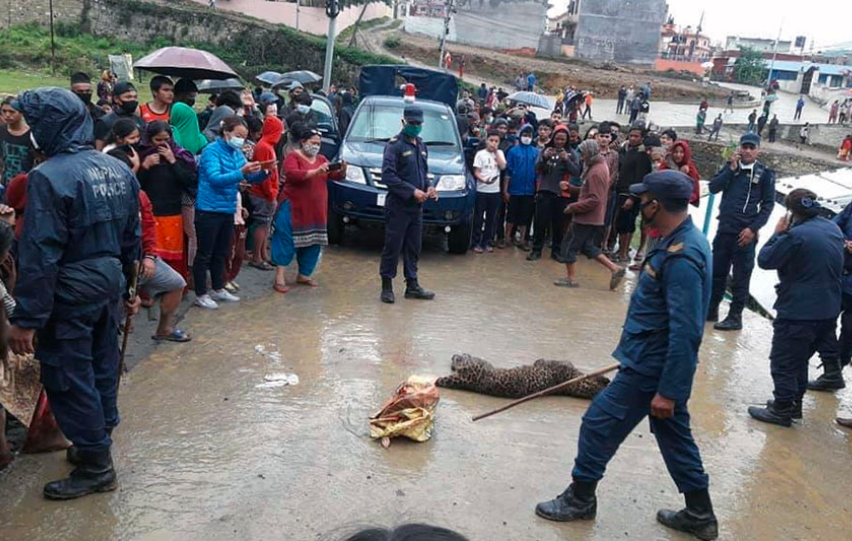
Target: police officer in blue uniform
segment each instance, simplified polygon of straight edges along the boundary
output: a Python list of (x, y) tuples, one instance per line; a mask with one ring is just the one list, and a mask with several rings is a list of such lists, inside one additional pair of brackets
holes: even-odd
[[(23, 235), (19, 244), (19, 277), (15, 291), (17, 303), (9, 333), (10, 347), (18, 354), (34, 353), (41, 364), (41, 379), (59, 427), (75, 446), (69, 456), (77, 465), (68, 478), (48, 483), (44, 488), (45, 498), (63, 500), (116, 489), (116, 477), (110, 452), (112, 431), (119, 421), (116, 399), (119, 353), (117, 333), (118, 307), (140, 251), (139, 185), (132, 171), (121, 162), (93, 149), (92, 120), (80, 99), (68, 91), (55, 88), (22, 93), (19, 105), (32, 131), (34, 142), (48, 159), (30, 172)], [(125, 300), (130, 311), (138, 310), (138, 298)]]
[(838, 226), (820, 215), (822, 210), (815, 193), (805, 189), (796, 189), (789, 193), (784, 203), (790, 214), (780, 219), (774, 233), (761, 250), (757, 261), (761, 268), (778, 271), (777, 299), (774, 306), (778, 315), (773, 322), (773, 338), (770, 356), (770, 366), (774, 387), (774, 400), (770, 400), (765, 407), (749, 407), (749, 415), (760, 421), (787, 427), (791, 426), (792, 420), (802, 418), (802, 398), (807, 390), (809, 360), (817, 350), (826, 358), (837, 358), (836, 321), (841, 309), (843, 270), (845, 245), (843, 234)]
[(845, 239), (844, 264), (841, 304), (839, 349), (837, 359), (820, 352), (824, 373), (814, 380), (808, 383), (808, 390), (831, 392), (845, 388), (845, 383), (842, 373), (843, 368), (849, 365), (852, 360), (852, 203), (850, 203), (832, 220), (840, 227)]
[(405, 106), (403, 118), (403, 128), (400, 134), (390, 140), (384, 151), (382, 170), (382, 182), (389, 188), (385, 207), (386, 221), (385, 243), (380, 268), (382, 283), (381, 302), (394, 304), (393, 280), (396, 276), (400, 252), (403, 257), (406, 284), (405, 299), (432, 300), (435, 293), (423, 289), (418, 283), (418, 262), (421, 250), (423, 223), (422, 219), (423, 205), (427, 199), (437, 199), (437, 192), (428, 179), (428, 150), (420, 136), (424, 119), (423, 111), (415, 106)]
[(642, 200), (640, 209), (646, 225), (658, 229), (662, 235), (657, 245), (647, 256), (629, 307), (620, 342), (613, 356), (621, 362), (621, 369), (609, 386), (596, 396), (583, 418), (571, 484), (563, 494), (536, 507), (538, 516), (555, 521), (570, 521), (595, 518), (596, 510), (596, 486), (619, 446), (638, 424), (650, 414), (650, 424), (669, 472), (686, 501), (686, 508), (680, 511), (660, 510), (656, 518), (665, 526), (692, 534), (703, 540), (717, 539), (718, 529), (708, 490), (708, 479), (690, 429), (689, 400), (711, 292), (711, 254), (707, 240), (693, 224), (687, 209), (692, 192), (692, 180), (679, 171), (668, 170), (647, 175), (642, 183), (633, 185), (631, 192)]
[(775, 204), (775, 173), (756, 160), (760, 152), (761, 137), (754, 133), (747, 133), (741, 137), (739, 149), (730, 160), (709, 183), (710, 193), (723, 193), (719, 210), (719, 226), (713, 242), (713, 289), (707, 321), (717, 322), (719, 317), (719, 307), (725, 292), (729, 273), (733, 270), (733, 278), (731, 286), (733, 299), (727, 319), (714, 325), (717, 330), (738, 330), (742, 328), (742, 313), (749, 295), (749, 284), (754, 265), (758, 231), (766, 224)]

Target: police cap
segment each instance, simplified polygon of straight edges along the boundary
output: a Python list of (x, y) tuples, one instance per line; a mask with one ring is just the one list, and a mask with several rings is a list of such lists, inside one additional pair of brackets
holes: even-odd
[(641, 183), (637, 184), (633, 184), (630, 188), (630, 192), (635, 195), (640, 195), (644, 193), (650, 193), (662, 199), (684, 199), (689, 200), (693, 194), (693, 184), (692, 179), (680, 171), (672, 170), (665, 170), (646, 175)]
[(754, 147), (759, 147), (761, 143), (761, 138), (757, 133), (750, 132), (743, 135), (740, 139), (740, 145), (750, 144), (756, 146)]
[(418, 107), (414, 106), (405, 106), (403, 117), (406, 122), (416, 122), (423, 123), (424, 117), (423, 110)]

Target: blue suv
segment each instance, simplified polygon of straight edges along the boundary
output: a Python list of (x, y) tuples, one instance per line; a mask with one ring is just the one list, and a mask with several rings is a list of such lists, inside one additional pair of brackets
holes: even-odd
[[(470, 245), (475, 197), (475, 180), (465, 164), (464, 151), (453, 108), (457, 94), (457, 84), (454, 77), (438, 72), (405, 66), (376, 66), (361, 68), (361, 100), (342, 142), (339, 157), (349, 164), (345, 180), (329, 182), (329, 240), (333, 243), (341, 242), (346, 225), (364, 223), (384, 224), (387, 190), (381, 179), (384, 148), (389, 140), (400, 132), (404, 106), (409, 104), (396, 84), (399, 80), (419, 82), (416, 105), (424, 111), (424, 122), (421, 137), (429, 150), (428, 169), (440, 197), (424, 204), (424, 227), (443, 229), (448, 235), (448, 248), (451, 253), (460, 254), (466, 253)], [(431, 93), (443, 101), (421, 99), (431, 89), (435, 89), (435, 77), (439, 78), (440, 89)], [(376, 73), (385, 76), (384, 89), (376, 87)], [(452, 78), (451, 85), (447, 85), (447, 78)]]

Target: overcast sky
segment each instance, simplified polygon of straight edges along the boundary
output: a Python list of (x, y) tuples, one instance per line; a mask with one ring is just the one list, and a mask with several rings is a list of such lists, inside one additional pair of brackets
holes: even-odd
[[(782, 40), (792, 40), (799, 35), (807, 36), (806, 52), (810, 50), (810, 43), (814, 41), (814, 51), (840, 43), (852, 41), (852, 33), (848, 30), (850, 21), (848, 5), (839, 0), (668, 0), (670, 13), (674, 15), (676, 24), (697, 26), (703, 10), (705, 14), (703, 29), (715, 42), (721, 42), (729, 35), (775, 39), (783, 19)], [(551, 0), (564, 10), (569, 0)]]
[[(782, 39), (792, 40), (799, 35), (806, 35), (808, 44), (813, 40), (815, 50), (843, 42), (852, 41), (852, 35), (849, 31), (849, 18), (840, 7), (845, 4), (836, 0), (808, 0), (804, 1), (784, 0), (668, 0), (670, 12), (678, 25), (697, 25), (703, 10), (705, 14), (703, 29), (714, 41), (721, 40), (730, 35), (776, 39), (783, 18)], [(806, 52), (811, 47), (807, 45)]]

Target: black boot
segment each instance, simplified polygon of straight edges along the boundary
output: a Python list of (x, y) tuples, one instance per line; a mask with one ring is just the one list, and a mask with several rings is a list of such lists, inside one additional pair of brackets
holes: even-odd
[(594, 518), (596, 514), (596, 500), (595, 491), (597, 482), (582, 482), (574, 481), (564, 492), (555, 499), (550, 501), (539, 503), (535, 510), (537, 515), (548, 520), (562, 522), (568, 522), (578, 520), (589, 520)]
[[(82, 462), (80, 456), (79, 449), (73, 445), (66, 450), (66, 460), (71, 464), (75, 466), (80, 466)], [(113, 428), (108, 428), (106, 431), (108, 436), (111, 438), (113, 432)]]
[(112, 491), (117, 488), (116, 474), (114, 470), (110, 450), (99, 452), (90, 452), (78, 450), (80, 465), (72, 471), (68, 478), (55, 481), (46, 484), (43, 491), (45, 498), (52, 500), (69, 500), (95, 493)]
[(424, 289), (418, 283), (417, 279), (410, 279), (412, 280), (407, 280), (406, 284), (405, 299), (433, 300), (435, 296), (435, 293)]
[(841, 365), (839, 359), (827, 359), (823, 361), (824, 373), (815, 380), (808, 382), (808, 390), (830, 392), (845, 388), (845, 383), (843, 378)]
[(395, 303), (395, 296), (393, 290), (393, 284), (392, 279), (388, 278), (382, 278), (382, 283), (381, 302), (389, 304)]
[(708, 489), (685, 492), (686, 508), (679, 511), (669, 510), (660, 510), (657, 515), (658, 522), (671, 529), (691, 534), (703, 541), (710, 541), (718, 538), (718, 523), (713, 511)]
[[(793, 404), (791, 411), (791, 418), (795, 420), (800, 420), (803, 418), (803, 414), (802, 401), (797, 399)], [(775, 404), (773, 398), (766, 401), (767, 407), (771, 407)]]
[(706, 320), (707, 322), (711, 322), (716, 323), (719, 319), (719, 309), (718, 305), (710, 308), (707, 315)]
[(526, 259), (528, 261), (535, 261), (541, 259), (541, 252), (533, 249), (527, 256)]
[(726, 318), (726, 319), (714, 325), (714, 329), (722, 331), (733, 331), (742, 329), (742, 320), (741, 313), (738, 313), (731, 311)]
[(773, 424), (785, 427), (790, 427), (792, 423), (792, 416), (793, 406), (792, 402), (780, 403), (773, 401), (773, 403), (765, 408), (757, 407), (753, 406), (748, 408), (748, 412), (752, 418), (762, 422)]

